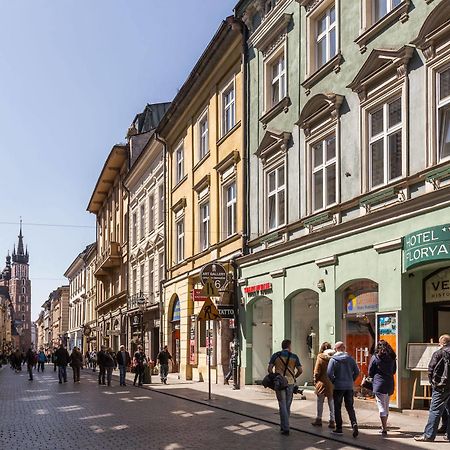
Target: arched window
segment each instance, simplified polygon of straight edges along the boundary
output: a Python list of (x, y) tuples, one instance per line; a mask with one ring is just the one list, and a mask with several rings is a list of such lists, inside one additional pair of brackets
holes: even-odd
[(174, 302), (172, 310), (172, 322), (180, 321), (181, 316), (180, 311), (180, 302), (178, 298), (174, 301)]

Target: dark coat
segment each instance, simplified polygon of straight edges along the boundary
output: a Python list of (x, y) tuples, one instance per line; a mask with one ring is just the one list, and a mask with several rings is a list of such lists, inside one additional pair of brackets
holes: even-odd
[(100, 351), (98, 354), (98, 364), (106, 368), (114, 368), (116, 367), (116, 363), (115, 356), (114, 354), (107, 351), (105, 352)]
[(26, 354), (25, 357), (25, 362), (29, 365), (35, 365), (36, 361), (36, 356), (35, 352), (31, 349), (29, 349)]
[(381, 357), (376, 354), (372, 356), (369, 367), (369, 377), (373, 377), (373, 392), (376, 393), (392, 395), (394, 392), (394, 375), (397, 369), (396, 360), (388, 355), (382, 355)]
[[(441, 369), (439, 369), (438, 363), (443, 359), (446, 353), (450, 354), (450, 344), (441, 348), (435, 352), (433, 354), (428, 367), (428, 377), (431, 384), (433, 387), (433, 379), (435, 375), (437, 375), (436, 379), (441, 379), (442, 373), (438, 372), (443, 369), (441, 364)], [(446, 391), (450, 390), (450, 383), (448, 382), (444, 389)]]
[(122, 352), (120, 351), (118, 351), (116, 355), (117, 364), (120, 366), (124, 366), (128, 367), (129, 366), (131, 362), (131, 358), (129, 352), (127, 351), (125, 351), (125, 362), (123, 359)]
[(59, 366), (67, 366), (69, 362), (70, 358), (70, 356), (66, 348), (62, 347), (61, 347), (57, 349), (55, 353), (56, 363)]
[(72, 351), (72, 353), (70, 356), (70, 363), (71, 367), (80, 367), (80, 369), (83, 365), (83, 357), (80, 351)]

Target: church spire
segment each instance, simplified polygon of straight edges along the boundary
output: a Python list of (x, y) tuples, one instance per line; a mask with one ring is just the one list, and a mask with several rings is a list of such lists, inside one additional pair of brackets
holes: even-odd
[(23, 240), (22, 225), (22, 219), (20, 219), (20, 226), (18, 238), (17, 252), (14, 244), (14, 248), (12, 258), (13, 262), (18, 263), (24, 264), (28, 264), (29, 259), (28, 250), (25, 253)]
[(20, 219), (20, 229), (18, 237), (18, 246), (17, 251), (18, 255), (23, 255), (25, 254), (24, 251), (23, 236), (22, 231), (22, 219)]

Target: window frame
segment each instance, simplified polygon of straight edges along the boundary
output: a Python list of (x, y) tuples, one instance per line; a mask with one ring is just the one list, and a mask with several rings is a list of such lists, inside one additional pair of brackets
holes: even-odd
[(139, 230), (140, 238), (141, 242), (144, 238), (145, 236), (145, 218), (146, 220), (145, 213), (145, 205), (143, 202), (140, 206), (139, 210), (140, 212), (140, 219)]
[(149, 196), (149, 202), (148, 206), (149, 210), (149, 216), (148, 220), (149, 226), (149, 234), (153, 232), (155, 229), (155, 209), (156, 211), (155, 204), (155, 197), (153, 193)]
[(165, 206), (165, 198), (164, 185), (163, 183), (159, 185), (158, 190), (158, 204), (159, 202), (158, 211), (159, 219), (158, 223), (160, 224), (164, 222)]
[(435, 98), (435, 104), (436, 114), (435, 118), (436, 122), (436, 144), (435, 157), (437, 163), (442, 163), (450, 161), (450, 155), (441, 158), (442, 147), (441, 149), (442, 142), (441, 129), (441, 118), (442, 110), (446, 111), (446, 113), (450, 118), (450, 93), (446, 98), (442, 100), (440, 98), (440, 91), (441, 93), (440, 84), (440, 80), (442, 72), (450, 71), (450, 64), (446, 64), (437, 69), (434, 75), (434, 80), (436, 93)]
[[(208, 198), (206, 200), (199, 204), (199, 224), (200, 228), (199, 239), (199, 247), (200, 251), (204, 251), (208, 249), (210, 245), (210, 223), (211, 217), (210, 202)], [(206, 216), (203, 215), (204, 209), (206, 209)]]
[(134, 211), (132, 217), (132, 244), (133, 246), (137, 245), (138, 240), (137, 231), (138, 226), (137, 221), (137, 213), (138, 212)]
[[(175, 232), (176, 246), (175, 245), (176, 252), (176, 263), (182, 263), (185, 258), (185, 220), (184, 216), (176, 220), (175, 224), (176, 234)], [(180, 233), (179, 229), (180, 224), (182, 228)]]
[[(200, 161), (204, 158), (210, 153), (209, 146), (209, 117), (208, 110), (205, 110), (201, 115), (198, 120), (198, 160)], [(202, 124), (206, 124), (206, 130), (202, 131)], [(205, 148), (203, 148), (203, 143), (204, 145)]]
[[(224, 238), (227, 239), (238, 233), (237, 232), (237, 198), (238, 196), (236, 179), (233, 179), (223, 185), (222, 189), (223, 221)], [(228, 198), (228, 190), (234, 185), (234, 198), (230, 201)], [(230, 231), (228, 222), (230, 209), (232, 213), (232, 230)]]
[(403, 0), (399, 0), (399, 2), (397, 5), (393, 5), (396, 0), (382, 0), (383, 1), (385, 2), (386, 6), (386, 12), (384, 15), (377, 18), (376, 15), (376, 2), (381, 0), (375, 0), (371, 0), (371, 9), (370, 26), (374, 25), (375, 24), (380, 21), (389, 14), (402, 3)]
[[(264, 184), (265, 188), (264, 190), (265, 196), (264, 200), (265, 208), (265, 228), (268, 233), (286, 225), (287, 221), (287, 165), (284, 159), (283, 160), (265, 168), (264, 173)], [(275, 196), (275, 201), (276, 223), (274, 227), (270, 227), (270, 209), (269, 205), (271, 196)], [(280, 192), (284, 192), (284, 221), (281, 223), (278, 216), (279, 214), (279, 196)], [(274, 172), (276, 173), (276, 186), (274, 190), (270, 191), (269, 182), (269, 175)], [(284, 182), (282, 186), (277, 185), (279, 177), (278, 173), (282, 167), (284, 170)]]
[[(333, 1), (323, 10), (321, 14), (318, 14), (315, 20), (315, 40), (314, 44), (315, 62), (316, 71), (324, 66), (337, 55), (338, 51), (337, 39), (338, 25), (336, 5)], [(325, 48), (326, 54), (324, 63), (319, 62), (319, 43), (325, 38)], [(334, 29), (335, 35), (335, 53), (331, 55), (331, 34)], [(319, 33), (319, 22), (325, 17), (326, 22), (325, 29), (322, 33)], [(333, 8), (335, 17), (333, 23), (330, 23), (330, 13)]]
[[(184, 142), (180, 142), (177, 146), (174, 153), (175, 155), (175, 183), (176, 185), (182, 181), (185, 175), (184, 166)], [(179, 155), (181, 156), (179, 159)]]
[[(229, 83), (228, 82), (225, 86), (221, 91), (221, 136), (222, 138), (232, 131), (237, 124), (236, 117), (236, 89), (235, 76)], [(227, 128), (225, 124), (227, 115), (226, 115), (228, 108), (232, 108), (232, 125)], [(233, 99), (229, 103), (225, 104), (225, 98), (228, 92), (233, 92)]]
[[(274, 52), (268, 57), (264, 63), (265, 87), (264, 110), (268, 111), (273, 108), (288, 96), (288, 66), (286, 46), (286, 41)], [(278, 99), (274, 101), (273, 94), (273, 89), (275, 80), (280, 82), (281, 87), (281, 81), (284, 79), (283, 90), (279, 89)], [(276, 77), (273, 76), (273, 69), (277, 64), (277, 67), (282, 59), (284, 62), (284, 69), (278, 73)]]
[(139, 287), (139, 291), (140, 293), (144, 293), (145, 291), (145, 263), (141, 263), (140, 266), (140, 272)]

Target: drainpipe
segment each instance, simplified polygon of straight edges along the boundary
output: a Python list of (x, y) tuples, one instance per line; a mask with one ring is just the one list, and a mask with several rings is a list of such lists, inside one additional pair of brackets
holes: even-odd
[[(130, 220), (130, 192), (123, 181), (121, 179), (121, 183), (124, 189), (127, 193), (128, 200), (127, 207), (127, 213), (128, 223), (123, 225), (127, 225), (127, 229), (123, 230), (127, 240), (127, 255), (126, 278), (126, 284), (125, 289), (127, 294), (126, 301), (127, 301), (126, 308), (126, 328), (125, 326), (126, 340), (125, 338), (126, 347), (129, 348), (129, 334), (130, 330), (129, 328), (128, 305), (128, 298), (129, 292), (128, 288), (129, 282), (129, 275), (130, 253), (130, 238), (129, 234)], [(128, 144), (128, 169), (127, 174), (131, 169), (131, 139), (129, 139)], [(122, 321), (122, 317), (120, 320)]]
[(240, 330), (240, 314), (239, 296), (237, 279), (238, 275), (238, 266), (234, 258), (230, 260), (230, 263), (233, 268), (233, 303), (235, 314), (235, 320), (233, 334), (233, 338), (234, 344), (233, 353), (234, 353), (232, 361), (233, 361), (233, 389), (237, 390), (240, 389), (240, 374), (241, 360), (240, 356), (241, 354), (240, 350), (241, 344), (239, 329)]

